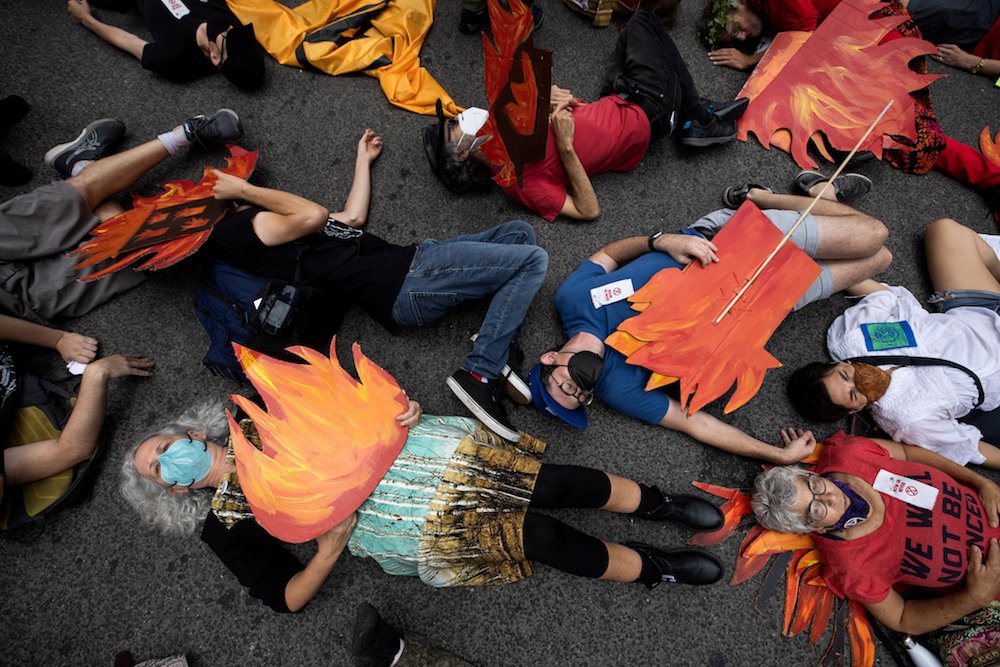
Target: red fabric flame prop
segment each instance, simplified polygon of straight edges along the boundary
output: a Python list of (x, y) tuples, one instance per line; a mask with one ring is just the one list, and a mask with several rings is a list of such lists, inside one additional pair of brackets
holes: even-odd
[[(80, 260), (74, 269), (79, 269), (123, 256), (119, 261), (99, 271), (82, 278), (80, 282), (92, 282), (137, 262), (149, 255), (153, 256), (134, 269), (139, 270), (157, 270), (173, 265), (194, 253), (210, 236), (213, 226), (225, 214), (227, 203), (213, 199), (212, 192), (216, 178), (206, 166), (202, 179), (197, 183), (187, 180), (172, 181), (165, 184), (161, 194), (151, 197), (134, 196), (132, 209), (104, 221), (91, 231), (91, 239), (68, 254), (80, 256)], [(226, 159), (226, 165), (221, 171), (246, 179), (253, 171), (260, 153), (247, 151), (237, 146), (228, 146), (231, 156)]]
[[(791, 553), (785, 569), (786, 582), (782, 628), (782, 635), (795, 637), (809, 629), (809, 641), (814, 644), (818, 643), (829, 626), (838, 597), (828, 589), (822, 576), (822, 560), (811, 536), (777, 533), (755, 524), (741, 544), (730, 585), (737, 585), (752, 578), (762, 571), (775, 554)], [(701, 546), (720, 543), (735, 531), (743, 517), (752, 513), (749, 494), (741, 490), (697, 482), (692, 482), (697, 488), (727, 500), (722, 507), (726, 520), (724, 527), (715, 533), (691, 538), (690, 543)], [(847, 630), (851, 645), (852, 663), (853, 667), (870, 667), (874, 664), (875, 646), (872, 630), (863, 605), (847, 600)]]
[(784, 236), (757, 207), (747, 200), (713, 240), (721, 262), (704, 267), (696, 262), (682, 270), (664, 269), (628, 299), (641, 314), (624, 321), (604, 342), (627, 357), (627, 362), (653, 371), (645, 389), (650, 390), (681, 380), (680, 399), (690, 415), (727, 392), (735, 381), (738, 387), (724, 409), (727, 414), (745, 404), (760, 390), (766, 371), (782, 364), (763, 348), (771, 335), (820, 273), (820, 266), (792, 243), (786, 243), (721, 323), (711, 323)]
[(510, 13), (496, 0), (488, 0), (493, 42), (484, 30), (482, 34), (485, 68), (485, 84), (490, 117), (480, 134), (494, 137), (481, 147), (484, 155), (498, 170), (492, 179), (503, 188), (518, 182), (520, 186), (524, 165), (540, 160), (544, 157), (548, 133), (548, 116), (551, 82), (551, 52), (535, 48), (533, 42), (533, 18), (530, 10), (519, 0), (510, 0)]
[[(990, 129), (987, 125), (982, 131), (980, 137), (980, 149), (987, 159), (1000, 167), (1000, 132), (998, 132), (995, 139), (991, 139), (991, 134)], [(994, 211), (994, 219), (1000, 224), (1000, 209)], [(1000, 24), (1000, 18), (994, 28), (995, 30)]]
[(881, 158), (883, 149), (895, 145), (892, 140), (881, 135), (902, 135), (912, 140), (916, 138), (913, 101), (909, 93), (926, 87), (942, 75), (919, 75), (908, 69), (907, 63), (915, 57), (936, 52), (937, 48), (929, 42), (910, 38), (897, 39), (880, 45), (880, 41), (906, 18), (901, 16), (868, 19), (882, 5), (878, 0), (843, 0), (813, 33), (780, 32), (738, 95), (751, 98), (751, 103), (739, 122), (739, 140), (746, 141), (752, 132), (766, 148), (769, 144), (790, 153), (801, 168), (815, 168), (817, 163), (806, 153), (811, 138), (828, 159), (822, 139), (824, 134), (828, 144), (837, 150), (850, 151), (869, 124), (890, 99), (894, 100), (893, 107), (877, 126), (869, 142), (860, 150), (868, 150)]
[(344, 371), (336, 358), (334, 338), (328, 356), (299, 345), (287, 349), (306, 363), (300, 364), (277, 360), (234, 344), (235, 353), (251, 383), (264, 399), (266, 411), (242, 396), (231, 397), (249, 416), (257, 428), (263, 450), (255, 449), (229, 414), (230, 432), (239, 482), (259, 524), (273, 536), (286, 542), (299, 543), (314, 539), (345, 519), (364, 502), (394, 462), (406, 440), (408, 429), (400, 426), (394, 418), (408, 408), (407, 397), (391, 375), (364, 356), (356, 342), (352, 347), (358, 381)]

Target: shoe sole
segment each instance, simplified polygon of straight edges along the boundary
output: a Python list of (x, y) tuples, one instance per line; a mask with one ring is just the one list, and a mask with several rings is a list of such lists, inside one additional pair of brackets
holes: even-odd
[[(532, 396), (530, 388), (518, 374), (511, 369), (509, 365), (505, 364), (501, 370), (500, 374), (500, 378), (503, 382), (503, 388), (506, 396), (514, 403), (520, 405), (529, 405), (532, 401)], [(470, 341), (474, 343), (478, 338), (478, 332), (470, 336)]]
[(447, 385), (468, 410), (474, 414), (486, 427), (501, 437), (511, 442), (518, 442), (520, 439), (520, 433), (511, 430), (499, 423), (490, 415), (484, 411), (478, 403), (471, 398), (454, 378), (449, 377), (446, 382)]
[(59, 155), (79, 142), (98, 126), (104, 123), (111, 122), (121, 122), (116, 119), (108, 118), (104, 118), (93, 122), (86, 126), (80, 134), (74, 139), (68, 142), (55, 146), (45, 153), (43, 160), (46, 165), (52, 167)]
[(713, 145), (728, 143), (736, 138), (738, 133), (722, 137), (690, 138), (681, 138), (680, 141), (681, 145), (695, 147), (705, 147)]

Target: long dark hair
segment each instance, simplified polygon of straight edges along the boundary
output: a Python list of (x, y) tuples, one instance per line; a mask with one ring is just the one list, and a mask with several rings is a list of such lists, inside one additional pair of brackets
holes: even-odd
[(811, 421), (823, 423), (832, 423), (848, 418), (851, 414), (848, 409), (834, 403), (822, 381), (833, 371), (837, 364), (833, 362), (813, 362), (795, 370), (786, 384), (786, 392), (789, 400), (798, 413)]

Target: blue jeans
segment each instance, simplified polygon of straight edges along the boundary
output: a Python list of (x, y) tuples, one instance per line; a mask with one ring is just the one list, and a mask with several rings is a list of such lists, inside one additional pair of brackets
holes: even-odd
[(953, 308), (962, 307), (984, 307), (1000, 314), (1000, 294), (991, 291), (975, 290), (946, 290), (934, 292), (928, 300), (929, 303), (937, 304), (940, 312), (946, 312)]
[(429, 239), (419, 244), (392, 310), (392, 318), (398, 325), (421, 326), (435, 321), (466, 301), (492, 296), (472, 351), (462, 366), (464, 370), (492, 379), (497, 378), (507, 359), (510, 344), (517, 334), (529, 307), (546, 274), (548, 262), (547, 253), (536, 244), (533, 227), (524, 221), (510, 221), (483, 232), (440, 241)]

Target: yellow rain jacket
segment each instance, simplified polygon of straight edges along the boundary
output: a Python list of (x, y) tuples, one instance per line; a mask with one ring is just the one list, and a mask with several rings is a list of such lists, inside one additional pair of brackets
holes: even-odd
[(447, 116), (455, 116), (460, 110), (440, 85), (419, 63), (419, 52), (424, 39), (432, 24), (435, 0), (310, 0), (292, 9), (272, 0), (227, 0), (230, 9), (243, 24), (253, 23), (256, 38), (268, 53), (282, 64), (337, 75), (362, 71), (378, 79), (385, 95), (392, 104), (414, 112), (429, 115), (435, 114), (435, 101), (440, 98)]

